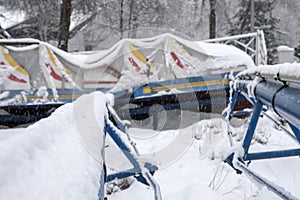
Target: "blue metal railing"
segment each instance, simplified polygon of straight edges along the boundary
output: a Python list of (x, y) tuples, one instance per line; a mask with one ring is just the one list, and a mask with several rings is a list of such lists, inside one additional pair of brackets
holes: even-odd
[[(262, 115), (266, 116), (278, 126), (282, 128), (284, 132), (291, 136), (299, 145), (300, 143), (300, 88), (291, 87), (283, 82), (278, 81), (261, 79), (258, 83), (252, 80), (236, 80), (236, 90), (232, 96), (229, 114), (227, 113), (229, 120), (234, 116), (235, 112), (232, 110), (236, 102), (237, 94), (241, 93), (253, 103), (254, 107), (249, 125), (244, 138), (242, 146), (244, 152), (243, 156), (233, 153), (228, 157), (224, 161), (231, 165), (238, 173), (244, 173), (248, 175), (256, 181), (264, 185), (283, 199), (298, 199), (288, 192), (287, 192), (280, 187), (273, 184), (264, 178), (261, 177), (247, 167), (244, 163), (247, 161), (296, 156), (300, 156), (300, 148), (276, 150), (253, 153), (249, 152), (250, 145), (256, 129), (258, 121)], [(292, 131), (290, 131), (276, 120), (266, 113), (266, 109), (271, 109), (278, 115), (286, 120)], [(234, 156), (240, 156), (237, 160)]]
[[(140, 182), (146, 185), (152, 186), (154, 190), (154, 200), (161, 200), (160, 188), (152, 176), (158, 168), (150, 163), (141, 164), (138, 160), (139, 155), (135, 147), (136, 146), (131, 146), (130, 140), (126, 132), (127, 127), (128, 129), (128, 124), (124, 123), (116, 114), (116, 113), (111, 106), (107, 105), (108, 112), (108, 116), (106, 120), (105, 130), (125, 156), (134, 168), (123, 171), (112, 174), (107, 175), (105, 179), (106, 183), (117, 179), (121, 179), (126, 178), (132, 176), (136, 178)], [(122, 134), (127, 137), (128, 141), (126, 143), (120, 134)], [(141, 169), (144, 168), (145, 170)]]

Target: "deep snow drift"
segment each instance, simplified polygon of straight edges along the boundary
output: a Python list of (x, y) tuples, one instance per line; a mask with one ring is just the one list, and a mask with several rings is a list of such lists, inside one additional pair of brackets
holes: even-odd
[[(51, 200), (56, 199), (98, 199), (99, 184), (102, 166), (101, 153), (103, 145), (103, 125), (104, 123), (106, 96), (101, 93), (92, 93), (94, 94), (85, 95), (72, 104), (67, 104), (57, 109), (49, 118), (43, 119), (27, 128), (12, 129), (0, 131), (0, 199), (47, 199)], [(80, 126), (79, 121), (85, 126)], [(99, 154), (93, 154), (98, 150)]]
[[(0, 159), (1, 163), (0, 170), (0, 199), (98, 199), (99, 185), (102, 166), (101, 155), (103, 138), (101, 137), (106, 113), (104, 105), (108, 99), (100, 93), (94, 93), (82, 97), (74, 103), (65, 105), (58, 109), (48, 118), (42, 120), (27, 128), (0, 130)], [(227, 165), (222, 161), (230, 152), (226, 129), (226, 124), (223, 119), (214, 118), (201, 121), (184, 129), (164, 131), (159, 132), (134, 128), (129, 129), (129, 133), (142, 154), (158, 151), (162, 147), (168, 146), (177, 136), (179, 131), (186, 133), (192, 133), (191, 142), (183, 153), (179, 155), (171, 162), (164, 163), (154, 176), (161, 188), (163, 199), (192, 199), (275, 199), (279, 198), (261, 186), (254, 184), (244, 175), (238, 175)], [(299, 186), (300, 182), (300, 161), (298, 157), (259, 161), (254, 161), (249, 165), (254, 170), (290, 191), (296, 196), (300, 196)], [(257, 130), (257, 135), (249, 151), (276, 149), (286, 147), (292, 148), (295, 144), (286, 136), (274, 127), (267, 119), (263, 119), (260, 123)], [(108, 199), (153, 199), (153, 190), (136, 181), (127, 190), (119, 191), (116, 187), (114, 193), (108, 196)], [(232, 129), (237, 144), (239, 143), (247, 127), (248, 120), (236, 120), (235, 125)], [(117, 153), (115, 156), (107, 156), (106, 160), (122, 160)]]

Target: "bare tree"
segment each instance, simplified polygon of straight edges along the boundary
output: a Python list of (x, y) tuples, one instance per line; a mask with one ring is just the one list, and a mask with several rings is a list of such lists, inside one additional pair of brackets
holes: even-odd
[(138, 28), (137, 17), (138, 19), (137, 14), (137, 9), (138, 11), (137, 7), (136, 2), (135, 0), (130, 0), (129, 5), (129, 12), (128, 27), (129, 31), (128, 32), (128, 37), (134, 38), (136, 37), (136, 33), (135, 29), (137, 29)]
[(210, 7), (209, 22), (209, 38), (215, 38), (216, 36), (216, 2), (217, 4), (216, 0), (210, 0), (209, 3), (210, 3)]
[[(52, 1), (48, 0), (21, 0), (17, 1), (1, 0), (0, 5), (4, 6), (7, 9), (14, 11), (22, 11), (26, 13), (26, 19), (23, 21), (28, 23), (20, 23), (25, 32), (33, 32), (32, 36), (36, 34), (37, 38), (43, 41), (47, 41), (48, 39), (53, 38), (54, 31), (51, 29), (57, 24), (59, 20), (56, 16), (59, 16), (59, 7), (58, 9), (59, 1), (57, 0)], [(22, 33), (22, 28), (17, 31), (13, 30), (12, 36), (23, 37), (25, 36)], [(16, 25), (14, 28), (19, 29)], [(16, 34), (20, 33), (20, 36), (16, 35)]]
[(58, 43), (58, 48), (59, 48), (66, 51), (68, 50), (68, 48), (69, 32), (71, 19), (72, 9), (71, 0), (62, 0), (61, 9), (60, 22), (59, 26)]
[(120, 12), (119, 16), (120, 14), (119, 18), (120, 22), (119, 21), (120, 35), (121, 39), (123, 38), (124, 26), (124, 0), (120, 0)]
[[(4, 6), (6, 9), (14, 11), (22, 11), (25, 13), (25, 17), (24, 21), (9, 28), (8, 31), (12, 31), (11, 32), (12, 37), (31, 37), (39, 39), (43, 41), (58, 40), (58, 47), (64, 50), (68, 50), (68, 45), (69, 33), (71, 17), (72, 13), (74, 14), (81, 13), (85, 15), (92, 15), (100, 6), (100, 0), (62, 0), (62, 4), (60, 0), (20, 0), (16, 1), (6, 0), (0, 0), (0, 5)], [(75, 30), (79, 30), (78, 28)]]

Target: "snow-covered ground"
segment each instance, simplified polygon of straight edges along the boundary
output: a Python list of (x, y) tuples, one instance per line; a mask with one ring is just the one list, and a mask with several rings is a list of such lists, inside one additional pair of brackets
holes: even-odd
[[(107, 101), (103, 95), (92, 96), (86, 95), (73, 103), (65, 105), (55, 111), (49, 118), (43, 119), (27, 128), (0, 130), (0, 199), (98, 199), (99, 183), (101, 172), (101, 159), (92, 153), (98, 152), (97, 142), (101, 148), (101, 137), (96, 140), (96, 134), (86, 135), (89, 130), (100, 134), (103, 129), (103, 122), (99, 122), (105, 115), (104, 107), (100, 107)], [(142, 155), (151, 155), (154, 162), (161, 148), (167, 148), (172, 157), (167, 154), (158, 163), (159, 169), (153, 176), (160, 185), (163, 199), (193, 200), (198, 199), (278, 199), (278, 197), (264, 187), (253, 183), (244, 174), (240, 175), (236, 174), (234, 170), (222, 161), (231, 151), (227, 134), (227, 127), (225, 121), (219, 118), (204, 119), (188, 127), (177, 130), (154, 131), (137, 128), (129, 128), (129, 134), (136, 143), (137, 147)], [(296, 196), (300, 197), (300, 161), (298, 157), (272, 160), (254, 161), (249, 166), (273, 182), (282, 186), (291, 192)], [(291, 148), (296, 145), (290, 138), (278, 130), (266, 119), (262, 119), (258, 126), (257, 135), (249, 151), (268, 150), (282, 148)], [(116, 189), (114, 193), (107, 196), (110, 200), (135, 199), (153, 199), (153, 193), (152, 189), (132, 179), (133, 183), (128, 189), (120, 191)], [(240, 142), (247, 127), (248, 120), (236, 120), (232, 129), (236, 146)], [(183, 140), (184, 144), (180, 153), (172, 154), (177, 149), (171, 144), (183, 134), (187, 135), (188, 140)], [(115, 162), (121, 160), (119, 154), (111, 155), (107, 154), (106, 159), (109, 167), (115, 167), (109, 165), (110, 161)], [(77, 120), (81, 120), (83, 126), (79, 125)], [(94, 103), (86, 104), (92, 99)], [(90, 148), (93, 144), (95, 148)]]
[[(251, 182), (247, 176), (243, 174), (238, 176), (231, 167), (222, 161), (230, 151), (230, 146), (226, 129), (226, 124), (222, 119), (214, 118), (208, 120), (204, 120), (185, 129), (186, 132), (190, 131), (194, 131), (195, 137), (185, 154), (170, 164), (157, 171), (154, 176), (160, 185), (163, 197), (163, 199), (185, 199), (192, 200), (201, 198), (202, 199), (278, 199), (280, 198), (262, 186)], [(253, 161), (249, 166), (254, 170), (271, 181), (285, 188), (296, 196), (300, 197), (300, 192), (298, 189), (300, 178), (300, 161), (298, 157), (288, 158), (258, 161)], [(250, 149), (251, 152), (257, 151), (297, 147), (297, 144), (282, 132), (278, 131), (268, 119), (262, 119), (257, 130), (258, 135), (254, 141)], [(138, 182), (134, 182), (129, 189), (115, 193), (107, 198), (112, 200), (123, 199), (153, 199), (153, 195), (151, 190)], [(247, 128), (247, 120), (242, 120), (239, 127), (232, 128), (237, 146)], [(157, 141), (151, 140), (153, 145), (159, 146), (163, 143), (159, 135), (157, 135)], [(218, 134), (213, 141), (204, 140), (212, 134)], [(166, 131), (159, 134), (168, 135), (177, 135), (172, 131)], [(212, 151), (204, 145), (214, 146), (214, 142), (217, 142), (215, 147)], [(140, 147), (145, 146), (142, 140)], [(147, 148), (152, 144), (148, 143)], [(137, 145), (139, 148), (139, 143), (137, 140)], [(139, 133), (143, 134), (142, 129)]]

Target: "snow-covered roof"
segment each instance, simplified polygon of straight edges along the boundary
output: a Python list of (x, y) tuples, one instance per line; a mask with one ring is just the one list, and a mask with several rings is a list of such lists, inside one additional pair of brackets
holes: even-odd
[(253, 60), (252, 60), (250, 56), (243, 51), (233, 46), (229, 45), (222, 44), (216, 43), (208, 43), (200, 41), (196, 43), (208, 52), (207, 53), (215, 58), (216, 65), (219, 66), (225, 66), (232, 67), (236, 66), (243, 65), (247, 66), (247, 68), (250, 68), (254, 66)]
[(277, 51), (292, 51), (293, 53), (294, 49), (294, 48), (289, 47), (285, 45), (281, 45), (277, 47)]

